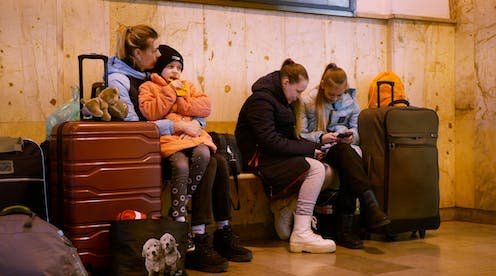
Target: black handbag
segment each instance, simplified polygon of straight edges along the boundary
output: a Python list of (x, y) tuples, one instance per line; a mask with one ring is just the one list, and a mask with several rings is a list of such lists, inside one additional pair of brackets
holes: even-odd
[(168, 219), (143, 219), (141, 220), (125, 220), (112, 222), (110, 231), (112, 252), (112, 275), (187, 275), (185, 268), (185, 256), (187, 248), (187, 233), (189, 228), (187, 223), (172, 221)]

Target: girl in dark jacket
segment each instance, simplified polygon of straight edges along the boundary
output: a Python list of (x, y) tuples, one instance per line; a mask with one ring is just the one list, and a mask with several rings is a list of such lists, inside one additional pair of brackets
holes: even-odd
[(290, 237), (290, 252), (326, 253), (335, 251), (335, 243), (331, 240), (322, 238), (311, 230), (311, 222), (314, 207), (325, 178), (324, 164), (313, 158), (322, 158), (322, 153), (318, 148), (316, 143), (298, 139), (295, 132), (295, 125), (296, 119), (291, 104), (298, 100), (299, 95), (308, 87), (308, 75), (305, 68), (290, 59), (286, 59), (280, 70), (269, 74), (256, 81), (252, 87), (253, 94), (246, 100), (240, 112), (235, 133), (238, 144), (243, 157), (245, 169), (254, 171), (263, 181), (267, 195), (273, 199), (287, 196), (291, 194), (298, 194), (297, 205), (294, 216), (294, 227)]

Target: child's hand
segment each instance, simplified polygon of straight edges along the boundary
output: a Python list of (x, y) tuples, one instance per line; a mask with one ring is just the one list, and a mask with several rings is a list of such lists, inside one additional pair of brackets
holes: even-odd
[(177, 79), (170, 81), (170, 84), (173, 88), (177, 90), (178, 89), (182, 89), (184, 86), (183, 82), (181, 80)]
[(187, 95), (187, 91), (188, 91), (187, 87), (184, 82), (183, 82), (180, 80), (174, 80), (169, 84), (175, 89), (176, 93), (177, 96), (182, 97)]

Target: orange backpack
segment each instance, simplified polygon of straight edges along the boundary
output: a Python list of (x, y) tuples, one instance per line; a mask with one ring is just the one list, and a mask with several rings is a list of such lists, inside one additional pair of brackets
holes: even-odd
[[(369, 87), (369, 91), (368, 98), (369, 101), (368, 106), (370, 108), (377, 108), (381, 106), (409, 106), (404, 89), (404, 85), (402, 81), (398, 75), (391, 71), (384, 71), (377, 75), (371, 83)], [(380, 93), (377, 92), (380, 88)]]

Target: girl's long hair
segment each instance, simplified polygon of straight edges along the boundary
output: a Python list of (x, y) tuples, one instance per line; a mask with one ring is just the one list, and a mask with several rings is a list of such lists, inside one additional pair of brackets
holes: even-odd
[(325, 95), (325, 86), (331, 86), (333, 87), (346, 85), (346, 89), (348, 87), (347, 78), (345, 71), (334, 63), (329, 63), (326, 67), (322, 76), (320, 82), (318, 86), (318, 92), (316, 98), (315, 104), (316, 128), (317, 131), (322, 131), (326, 132), (326, 130), (329, 118), (325, 111), (325, 107), (328, 102)]

